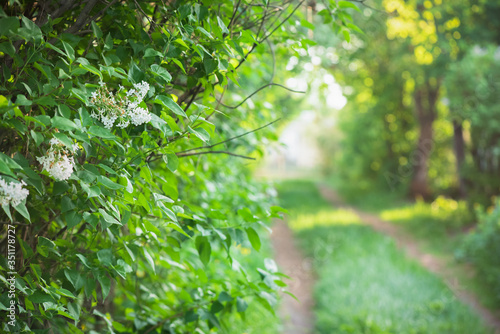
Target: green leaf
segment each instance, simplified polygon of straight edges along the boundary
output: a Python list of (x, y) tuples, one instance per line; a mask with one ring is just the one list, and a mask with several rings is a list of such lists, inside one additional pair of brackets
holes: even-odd
[(33, 130), (31, 130), (30, 133), (35, 142), (35, 143), (37, 147), (43, 142), (44, 138), (42, 134)]
[(108, 248), (109, 249), (102, 249), (97, 252), (97, 257), (100, 263), (105, 266), (111, 266), (113, 261), (113, 255), (112, 250)]
[(71, 45), (70, 45), (66, 42), (62, 40), (60, 41), (62, 42), (66, 55), (70, 60), (72, 63), (75, 59), (75, 52)]
[(174, 58), (170, 59), (182, 70), (184, 74), (187, 74), (183, 65), (178, 59)]
[(100, 214), (101, 214), (103, 218), (108, 224), (112, 224), (121, 225), (119, 221), (112, 216), (107, 213), (104, 209), (100, 208), (98, 210)]
[(132, 62), (129, 68), (129, 72), (128, 75), (129, 81), (134, 82), (132, 83), (137, 83), (141, 82), (144, 78), (144, 71), (140, 68), (137, 66), (135, 62)]
[(15, 104), (19, 106), (28, 106), (32, 105), (32, 101), (28, 100), (24, 95), (20, 94), (18, 94), (16, 100)]
[(53, 241), (46, 238), (42, 236), (39, 236), (38, 239), (38, 246), (41, 247), (47, 247), (51, 249), (55, 248), (56, 246), (54, 242)]
[(29, 211), (27, 209), (25, 203), (25, 201), (24, 201), (18, 205), (13, 208), (25, 218), (29, 221), (31, 222), (30, 217)]
[(213, 36), (206, 30), (204, 28), (200, 26), (199, 26), (195, 29), (201, 32), (208, 37), (208, 38), (213, 39)]
[(66, 54), (59, 48), (55, 46), (50, 43), (44, 43), (45, 47), (49, 48), (55, 51), (64, 56), (66, 56)]
[(249, 227), (250, 228), (246, 228), (246, 232), (249, 240), (252, 246), (255, 250), (259, 251), (261, 247), (261, 242), (260, 238), (258, 234), (253, 228)]
[(153, 258), (147, 249), (147, 248), (144, 247), (143, 250), (144, 255), (146, 260), (150, 266), (153, 270), (154, 273), (155, 271), (155, 263)]
[(163, 154), (163, 159), (167, 165), (167, 167), (171, 172), (175, 172), (177, 169), (179, 164), (179, 160), (176, 154), (174, 153), (168, 153), (164, 155)]
[(63, 213), (71, 210), (75, 208), (75, 206), (71, 199), (67, 196), (64, 196), (61, 200), (61, 212)]
[(66, 269), (65, 268), (64, 273), (69, 282), (72, 284), (76, 291), (80, 290), (83, 286), (85, 281), (78, 270), (76, 269)]
[(67, 226), (69, 227), (67, 228), (71, 228), (75, 226), (82, 221), (82, 215), (75, 211), (71, 211), (69, 212), (64, 214), (63, 216)]
[(78, 66), (88, 72), (90, 72), (98, 76), (99, 76), (100, 79), (103, 80), (103, 77), (101, 71), (94, 67), (95, 66), (85, 64), (81, 64)]
[(217, 17), (217, 21), (220, 28), (223, 33), (228, 34), (229, 34), (229, 31), (227, 27), (224, 23), (222, 19), (218, 16)]
[(217, 62), (214, 60), (208, 57), (205, 57), (203, 61), (204, 68), (206, 73), (209, 74), (213, 72), (217, 67)]
[(5, 17), (0, 19), (0, 35), (4, 36), (8, 36), (12, 34), (12, 33), (16, 33), (20, 26), (19, 18), (17, 17)]
[(114, 170), (110, 167), (106, 165), (102, 164), (98, 164), (98, 166), (105, 170), (107, 172), (113, 175), (116, 175), (117, 174), (115, 170)]
[(346, 22), (346, 27), (347, 27), (352, 30), (364, 35), (364, 32), (357, 26), (353, 24), (348, 22), (347, 24)]
[(62, 133), (55, 133), (52, 135), (56, 138), (63, 144), (72, 151), (74, 143), (69, 137)]
[(303, 18), (300, 22), (301, 25), (306, 28), (313, 30), (315, 29), (315, 26), (311, 23), (308, 21), (304, 19)]
[(113, 321), (112, 323), (113, 327), (116, 331), (126, 333), (128, 331), (127, 327), (120, 323), (116, 321)]
[(92, 135), (100, 137), (106, 139), (116, 139), (116, 136), (112, 134), (109, 130), (98, 126), (90, 126), (89, 130), (88, 128), (88, 133)]
[(237, 297), (236, 301), (237, 311), (240, 312), (245, 312), (248, 307), (248, 305), (246, 301), (242, 298), (241, 297)]
[(18, 34), (22, 36), (27, 40), (31, 40), (32, 39), (38, 42), (38, 41), (42, 40), (43, 36), (41, 31), (39, 27), (31, 20), (24, 16), (22, 16), (22, 27), (18, 30)]
[(165, 56), (160, 52), (152, 48), (149, 48), (145, 50), (144, 56), (145, 58), (149, 57), (153, 57), (158, 56), (162, 58)]
[(196, 248), (198, 252), (200, 260), (205, 266), (209, 263), (211, 254), (211, 246), (209, 242), (207, 237), (202, 236), (198, 236), (195, 241)]
[(40, 115), (32, 117), (36, 119), (40, 122), (46, 126), (50, 125), (52, 120), (49, 116), (45, 115)]
[(353, 3), (349, 1), (338, 1), (337, 6), (338, 4), (338, 7), (343, 9), (350, 8), (357, 10), (359, 12), (361, 12), (360, 8)]
[(58, 288), (60, 289), (56, 289), (56, 292), (61, 295), (66, 297), (73, 298), (73, 299), (76, 298), (69, 290), (62, 288)]
[(349, 43), (350, 41), (350, 34), (348, 30), (346, 29), (342, 29), (342, 33), (343, 35), (345, 40)]
[(164, 79), (166, 83), (170, 82), (172, 78), (172, 77), (168, 71), (159, 65), (155, 64), (154, 63), (151, 67), (152, 72)]
[(86, 257), (81, 254), (76, 254), (76, 255), (85, 266), (89, 269), (91, 268)]
[(238, 209), (238, 215), (242, 217), (246, 222), (255, 222), (256, 220), (256, 219), (248, 208), (241, 208), (243, 209)]
[(156, 202), (156, 204), (166, 216), (170, 218), (171, 220), (176, 222), (177, 220), (177, 218), (174, 212), (168, 208), (161, 202)]
[(31, 302), (39, 304), (41, 303), (48, 302), (54, 302), (54, 300), (52, 296), (37, 289), (34, 292), (32, 295), (28, 296), (28, 298)]
[(168, 226), (187, 237), (187, 238), (191, 239), (192, 237), (185, 232), (180, 226), (178, 223), (174, 222), (170, 222)]
[(170, 136), (174, 134), (168, 125), (167, 122), (156, 115), (152, 113), (149, 115), (151, 116), (151, 120), (150, 122), (152, 126), (162, 131), (162, 132), (164, 136)]
[(193, 129), (189, 126), (188, 127), (188, 131), (193, 134), (201, 140), (206, 143), (210, 140), (210, 136), (206, 130), (200, 127)]
[(98, 183), (99, 183), (110, 189), (116, 190), (125, 188), (126, 187), (122, 185), (114, 182), (108, 178), (102, 175), (98, 177)]
[(110, 33), (108, 33), (105, 39), (105, 43), (104, 48), (106, 51), (111, 50), (113, 47), (113, 39)]
[(168, 197), (165, 196), (160, 194), (154, 193), (153, 192), (153, 196), (156, 202), (157, 201), (170, 203), (174, 203), (174, 201)]
[(223, 291), (219, 294), (218, 300), (221, 302), (229, 302), (233, 300), (233, 299), (227, 292)]
[[(5, 204), (1, 206), (3, 207), (2, 208), (8, 217), (9, 217), (10, 221), (12, 221), (12, 216), (10, 210), (10, 206), (9, 204)], [(1, 170), (1, 164), (0, 166), (0, 172)]]
[(111, 286), (111, 282), (107, 275), (98, 275), (97, 279), (99, 282), (101, 286), (101, 289), (103, 301), (106, 299), (109, 294)]
[[(77, 321), (79, 320), (80, 316), (81, 308), (80, 310), (79, 302), (69, 302), (67, 305), (68, 311), (71, 316)], [(77, 330), (75, 331), (76, 326), (75, 328), (71, 328), (71, 332), (75, 334), (80, 333), (84, 334), (83, 333), (83, 332)], [(68, 325), (71, 325), (69, 322)]]
[(160, 104), (166, 107), (174, 113), (174, 114), (187, 118), (187, 116), (182, 108), (174, 101), (169, 97), (162, 95), (158, 95), (154, 101), (154, 103)]
[(102, 38), (103, 34), (101, 29), (100, 28), (95, 22), (96, 21), (92, 21), (91, 24), (93, 32), (97, 39), (98, 39)]

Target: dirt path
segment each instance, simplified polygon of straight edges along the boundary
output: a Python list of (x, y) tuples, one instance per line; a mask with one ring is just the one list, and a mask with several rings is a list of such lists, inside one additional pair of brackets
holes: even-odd
[(283, 298), (279, 312), (284, 324), (282, 333), (291, 334), (308, 334), (313, 332), (314, 324), (312, 311), (313, 307), (313, 290), (314, 280), (312, 268), (312, 260), (304, 257), (301, 252), (295, 244), (292, 232), (284, 221), (279, 221), (274, 224), (272, 231), (271, 239), (275, 253), (275, 259), (282, 272), (291, 277), (291, 280), (284, 280), (288, 285), (288, 290), (297, 297), (299, 301), (284, 293)]
[(473, 309), (482, 317), (485, 323), (494, 328), (496, 334), (500, 334), (500, 314), (493, 312), (481, 305), (476, 295), (464, 290), (461, 283), (458, 280), (447, 268), (446, 262), (422, 251), (414, 239), (397, 226), (388, 222), (381, 220), (378, 216), (364, 212), (344, 204), (342, 200), (335, 191), (324, 185), (320, 185), (319, 189), (323, 197), (329, 201), (335, 206), (347, 208), (356, 213), (365, 224), (369, 225), (375, 230), (392, 237), (400, 248), (404, 250), (408, 257), (415, 259), (424, 267), (435, 274), (441, 277), (454, 294), (465, 304), (469, 305)]

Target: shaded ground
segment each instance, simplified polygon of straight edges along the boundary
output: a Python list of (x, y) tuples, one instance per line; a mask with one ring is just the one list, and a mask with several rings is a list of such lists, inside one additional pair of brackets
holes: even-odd
[(443, 280), (450, 289), (464, 304), (468, 305), (473, 309), (481, 316), (485, 323), (495, 329), (495, 333), (500, 334), (500, 315), (491, 311), (480, 304), (477, 296), (463, 289), (461, 283), (447, 267), (447, 263), (443, 260), (422, 251), (414, 239), (397, 226), (388, 222), (382, 220), (375, 215), (366, 213), (352, 207), (345, 205), (337, 193), (330, 188), (324, 185), (320, 185), (319, 189), (323, 197), (329, 201), (335, 206), (347, 208), (355, 212), (365, 224), (369, 225), (375, 230), (393, 238), (398, 246), (407, 253), (407, 256), (416, 260), (425, 268), (443, 279)]
[(279, 313), (283, 321), (284, 327), (281, 333), (294, 334), (303, 334), (312, 333), (314, 328), (313, 307), (313, 290), (314, 280), (312, 268), (312, 261), (304, 257), (302, 253), (295, 244), (292, 232), (285, 222), (281, 221), (275, 223), (272, 230), (271, 239), (275, 253), (275, 259), (282, 272), (292, 278), (284, 281), (288, 284), (288, 291), (295, 295), (299, 301), (284, 293)]

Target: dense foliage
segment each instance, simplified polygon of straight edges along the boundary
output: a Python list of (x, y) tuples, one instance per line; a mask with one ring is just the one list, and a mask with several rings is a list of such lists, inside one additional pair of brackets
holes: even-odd
[(498, 195), (500, 187), (499, 171), (500, 165), (500, 101), (498, 97), (500, 77), (500, 51), (495, 45), (487, 45), (482, 47), (478, 46), (470, 49), (462, 60), (451, 65), (445, 82), (450, 112), (450, 115), (468, 131), (470, 138), (467, 148), (471, 155), (464, 160), (460, 170), (461, 176), (464, 180), (464, 187), (469, 196), (479, 202), (488, 203), (491, 196)]
[[(237, 261), (235, 254), (241, 246), (260, 250), (262, 227), (268, 217), (277, 217), (280, 207), (272, 207), (272, 192), (252, 181), (244, 162), (260, 156), (259, 142), (272, 140), (271, 127), (262, 129), (281, 114), (278, 108), (264, 101), (245, 105), (245, 96), (258, 87), (274, 85), (274, 53), (307, 47), (303, 33), (310, 25), (302, 13), (304, 1), (255, 2), (245, 1), (48, 1), (9, 1), (0, 8), (0, 57), (2, 61), (0, 95), (0, 220), (5, 233), (0, 246), (2, 332), (105, 333), (190, 333), (231, 328), (231, 319), (243, 317), (250, 301), (257, 301), (272, 312), (276, 299), (275, 291), (284, 286), (271, 262), (257, 270)], [(349, 2), (326, 2), (330, 25), (349, 37)]]
[(500, 227), (498, 223), (500, 218), (500, 206), (498, 205), (489, 213), (481, 210), (478, 214), (479, 218), (479, 224), (476, 231), (468, 236), (459, 254), (460, 258), (468, 260), (475, 265), (482, 280), (492, 287), (491, 296), (495, 305), (500, 305), (500, 263), (499, 259), (500, 249)]
[[(496, 163), (487, 161), (492, 154), (477, 146), (478, 139), (467, 117), (459, 105), (469, 105), (478, 99), (490, 104), (489, 109), (493, 113), (496, 63), (492, 56), (499, 34), (488, 33), (490, 27), (499, 23), (491, 14), (499, 11), (498, 5), (490, 1), (373, 1), (372, 8), (367, 7), (356, 17), (365, 34), (353, 37), (350, 45), (323, 39), (320, 43), (324, 45), (343, 46), (336, 49), (337, 63), (331, 63), (331, 71), (342, 86), (348, 102), (339, 114), (339, 128), (342, 133), (332, 166), (342, 185), (364, 189), (381, 187), (392, 190), (403, 189), (414, 197), (434, 198), (440, 194), (467, 197), (467, 185), (477, 194), (488, 188), (487, 195), (482, 198), (472, 196), (471, 200), (480, 200), (482, 204), (491, 204), (488, 197), (498, 192), (493, 174), (489, 172), (491, 182), (485, 181), (481, 191), (473, 185), (484, 176), (484, 166)], [(467, 55), (484, 47), (489, 44), (489, 58), (480, 64)], [(475, 113), (476, 117), (487, 123), (494, 116)], [(487, 67), (491, 71), (487, 79), (483, 74)], [(477, 123), (476, 131), (483, 128)], [(459, 75), (467, 82), (459, 81)], [(486, 102), (486, 94), (492, 97)], [(463, 74), (457, 73), (459, 67)]]

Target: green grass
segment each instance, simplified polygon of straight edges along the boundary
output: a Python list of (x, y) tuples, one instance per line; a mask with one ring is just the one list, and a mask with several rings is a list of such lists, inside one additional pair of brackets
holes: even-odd
[[(456, 201), (439, 197), (431, 203), (421, 201), (411, 202), (402, 192), (377, 190), (360, 192), (355, 190), (339, 187), (341, 195), (349, 204), (367, 212), (377, 214), (384, 220), (399, 225), (414, 237), (422, 249), (444, 260), (448, 265), (446, 269), (461, 281), (463, 287), (475, 293), (483, 305), (492, 309), (499, 309), (498, 299), (492, 292), (492, 288), (485, 278), (475, 275), (470, 266), (456, 260), (456, 255), (462, 253), (462, 245), (468, 229), (474, 225), (474, 217), (467, 208), (465, 201)], [(334, 188), (338, 185), (333, 182), (329, 185)]]
[(290, 181), (281, 184), (278, 188), (281, 204), (290, 210), (289, 222), (306, 254), (313, 258), (318, 281), (315, 287), (315, 299), (316, 333), (452, 333), (477, 334), (489, 332), (481, 324), (480, 320), (469, 308), (458, 301), (441, 280), (404, 256), (391, 239), (375, 232), (367, 226), (362, 225), (352, 212), (331, 207), (320, 195), (312, 182)]

